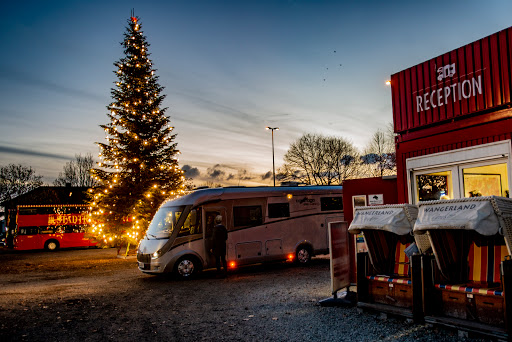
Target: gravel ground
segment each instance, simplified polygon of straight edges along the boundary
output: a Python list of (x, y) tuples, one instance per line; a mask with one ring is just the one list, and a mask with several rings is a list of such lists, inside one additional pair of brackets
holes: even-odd
[(135, 259), (116, 259), (116, 250), (93, 249), (34, 253), (0, 253), (0, 341), (246, 341), (459, 341), (456, 331), (407, 323), (404, 319), (391, 317), (380, 319), (378, 314), (361, 311), (355, 308), (321, 307), (317, 302), (330, 296), (329, 259), (315, 259), (310, 267), (298, 267), (287, 264), (277, 264), (251, 267), (231, 273), (227, 279), (216, 279), (211, 272), (204, 272), (199, 278), (189, 281), (178, 281), (170, 277), (158, 277), (146, 275), (138, 271)]

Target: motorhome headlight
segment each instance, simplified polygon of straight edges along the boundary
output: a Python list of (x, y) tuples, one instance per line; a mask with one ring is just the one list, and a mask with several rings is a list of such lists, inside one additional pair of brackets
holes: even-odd
[(162, 254), (161, 250), (158, 250), (152, 254), (152, 259), (158, 259)]

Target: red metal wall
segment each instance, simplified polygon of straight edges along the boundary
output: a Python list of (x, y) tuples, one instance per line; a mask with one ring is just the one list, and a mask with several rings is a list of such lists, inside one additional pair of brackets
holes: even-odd
[[(437, 126), (437, 131), (450, 130), (450, 127), (440, 124), (451, 123), (457, 120), (466, 118), (476, 113), (484, 114), (494, 110), (502, 109), (511, 104), (512, 72), (512, 27), (506, 29), (472, 43), (395, 74), (391, 76), (392, 96), (394, 127), (396, 133), (402, 134), (402, 141), (408, 139), (407, 135), (421, 128)], [(488, 122), (488, 117), (473, 118), (482, 122)]]
[(353, 218), (352, 196), (376, 194), (383, 194), (384, 204), (393, 204), (402, 203), (397, 201), (396, 185), (397, 179), (395, 178), (384, 179), (380, 177), (371, 177), (373, 178), (353, 179), (345, 180), (343, 183), (343, 197), (344, 219), (350, 224)]
[[(345, 180), (343, 183), (343, 197), (344, 219), (350, 225), (353, 219), (352, 196), (360, 195), (364, 195), (367, 197), (371, 194), (383, 194), (384, 204), (392, 204), (403, 203), (401, 202), (397, 202), (397, 178), (385, 179), (378, 177), (374, 178), (355, 179)], [(350, 239), (349, 247), (351, 270), (351, 284), (356, 282), (356, 256), (355, 242), (354, 237)]]

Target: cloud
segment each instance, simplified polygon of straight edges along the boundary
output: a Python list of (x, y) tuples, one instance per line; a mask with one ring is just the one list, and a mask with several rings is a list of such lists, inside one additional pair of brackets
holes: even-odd
[(223, 167), (219, 164), (217, 164), (212, 167), (213, 168), (208, 168), (207, 171), (208, 176), (211, 178), (219, 180), (220, 178), (220, 180), (224, 179), (226, 172), (220, 168)]
[(223, 180), (228, 181), (249, 181), (258, 180), (260, 176), (253, 176), (247, 169), (221, 164), (216, 164), (211, 167), (207, 168), (206, 173), (207, 177), (211, 178), (217, 181)]
[[(266, 185), (266, 182), (261, 181), (270, 178), (265, 173), (266, 179), (260, 173), (252, 173), (250, 169), (243, 167), (218, 163), (217, 163), (212, 166), (206, 168), (206, 171), (201, 171), (200, 176), (194, 179), (195, 181), (199, 181), (218, 183), (224, 186), (236, 185), (245, 186), (259, 186)], [(183, 169), (195, 169), (189, 165), (185, 165)], [(186, 174), (188, 178), (188, 170)], [(269, 175), (273, 175), (271, 171)]]
[(10, 147), (6, 146), (0, 146), (0, 153), (8, 153), (12, 154), (29, 156), (40, 157), (44, 157), (56, 159), (69, 160), (73, 159), (74, 158), (66, 155), (44, 152), (31, 150), (27, 149)]
[[(233, 106), (230, 106), (199, 96), (195, 93), (188, 92), (184, 91), (169, 91), (172, 93), (188, 98), (192, 102), (199, 106), (207, 109), (233, 118), (238, 120), (245, 121), (258, 122), (261, 120), (254, 115), (253, 115), (243, 110), (241, 110)], [(225, 126), (220, 123), (219, 125)]]
[(237, 170), (236, 174), (234, 173), (229, 173), (228, 178), (227, 176), (226, 181), (232, 180), (236, 180), (240, 181), (245, 180), (253, 180), (256, 178), (252, 176), (251, 175), (247, 169), (239, 168), (240, 169), (235, 169)]
[(225, 173), (224, 171), (220, 170), (214, 170), (208, 175), (212, 178), (218, 179), (222, 179)]
[(198, 168), (190, 166), (191, 165), (184, 165), (182, 168), (183, 171), (185, 171), (186, 176), (190, 178), (200, 177), (200, 172)]
[(254, 178), (249, 174), (248, 170), (244, 169), (239, 169), (238, 172), (238, 176), (239, 180), (251, 180)]
[(25, 86), (31, 86), (46, 90), (50, 90), (58, 93), (77, 97), (96, 101), (99, 103), (105, 102), (105, 97), (89, 91), (71, 87), (67, 85), (65, 86), (42, 79), (28, 73), (4, 66), (0, 68), (0, 78), (4, 79), (10, 82), (19, 82)]
[(272, 171), (268, 171), (268, 172), (262, 175), (261, 174), (261, 179), (263, 180), (270, 179), (273, 175)]

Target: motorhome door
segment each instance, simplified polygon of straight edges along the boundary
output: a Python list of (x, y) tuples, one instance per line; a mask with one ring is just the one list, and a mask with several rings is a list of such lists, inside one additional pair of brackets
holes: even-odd
[(225, 208), (209, 208), (205, 210), (205, 216), (204, 223), (205, 221), (204, 234), (205, 253), (208, 267), (215, 267), (215, 258), (211, 252), (212, 246), (212, 238), (213, 228), (215, 225), (214, 221), (216, 216), (222, 215), (223, 219), (223, 225), (227, 226)]

